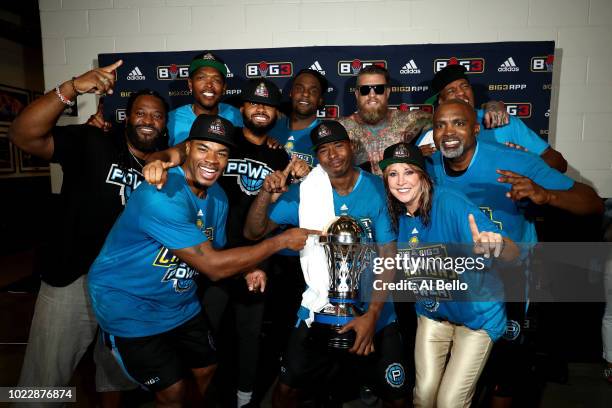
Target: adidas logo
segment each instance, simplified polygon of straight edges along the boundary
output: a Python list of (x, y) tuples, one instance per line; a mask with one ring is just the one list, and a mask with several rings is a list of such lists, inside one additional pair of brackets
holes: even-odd
[(498, 69), (498, 72), (518, 72), (519, 68), (514, 61), (512, 57), (509, 57), (507, 60), (502, 63)]
[(323, 69), (319, 61), (315, 61), (310, 67), (311, 70), (315, 70), (319, 72), (321, 75), (325, 75), (327, 73)]
[(233, 78), (234, 76), (234, 75), (230, 70), (228, 65), (226, 63), (225, 66), (227, 70), (227, 74), (226, 78)]
[(286, 140), (290, 141), (294, 141), (295, 139), (293, 135), (292, 135)]
[(347, 204), (343, 204), (340, 208), (341, 211), (347, 211), (348, 209), (349, 208), (345, 205)]
[(414, 227), (411, 233), (412, 234), (418, 234), (419, 232), (416, 227)]
[(126, 79), (129, 80), (143, 80), (147, 79), (145, 77), (140, 70), (138, 66), (136, 66), (128, 75)]
[(197, 216), (201, 216), (199, 217), (203, 216), (203, 212), (200, 208), (197, 214)]
[(400, 71), (400, 74), (419, 74), (422, 72), (421, 71), (416, 64), (412, 58), (411, 60), (402, 67)]

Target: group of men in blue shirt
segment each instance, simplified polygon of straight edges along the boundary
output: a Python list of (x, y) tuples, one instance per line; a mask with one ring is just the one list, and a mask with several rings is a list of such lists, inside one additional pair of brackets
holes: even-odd
[[(355, 167), (351, 136), (339, 122), (317, 120), (316, 111), (322, 104), (328, 81), (317, 71), (302, 70), (294, 78), (290, 93), (292, 112), (274, 123), (264, 109), (249, 116), (231, 106), (220, 102), (225, 90), (227, 69), (222, 60), (206, 51), (192, 60), (188, 83), (195, 102), (173, 110), (168, 114), (169, 145), (181, 145), (172, 156), (149, 156), (163, 159), (144, 171), (146, 178), (161, 181), (157, 187), (143, 183), (131, 196), (89, 272), (89, 290), (94, 311), (104, 334), (104, 340), (134, 380), (155, 392), (159, 406), (180, 402), (185, 395), (184, 370), (189, 367), (202, 394), (207, 387), (215, 367), (214, 341), (195, 292), (195, 278), (198, 271), (214, 280), (257, 269), (263, 260), (283, 248), (301, 249), (309, 230), (295, 229), (270, 237), (277, 227), (299, 226), (300, 188), (287, 182), (290, 173), (299, 178), (305, 175), (304, 167), (320, 164), (332, 183), (334, 214), (366, 218), (383, 257), (397, 239), (390, 226), (381, 179)], [(593, 189), (568, 178), (544, 162), (564, 170), (566, 163), (560, 155), (530, 132), (520, 120), (511, 118), (508, 126), (486, 132), (480, 124), (486, 113), (474, 109), (473, 93), (461, 66), (449, 66), (433, 78), (440, 105), (433, 118), (433, 145), (427, 169), (437, 184), (460, 189), (478, 206), (488, 208), (488, 215), (517, 242), (536, 242), (534, 226), (523, 217), (521, 199), (557, 207), (579, 214), (603, 212), (603, 204)], [(366, 306), (367, 312), (346, 327), (358, 334), (352, 352), (371, 365), (369, 381), (389, 406), (403, 406), (409, 392), (410, 364), (398, 333), (392, 328), (396, 319), (391, 303), (379, 300)], [(260, 141), (274, 146), (271, 135), (293, 158), (266, 170), (267, 177), (248, 181), (235, 174), (230, 181), (243, 184), (242, 191), (254, 199), (244, 226), (248, 239), (268, 238), (249, 248), (220, 249), (226, 244), (228, 201), (225, 193), (216, 182), (233, 158), (231, 153), (237, 146), (233, 126), (244, 126), (244, 136), (262, 136)], [(296, 402), (296, 392), (314, 381), (329, 363), (329, 357), (303, 347), (308, 334), (303, 309), (298, 315), (300, 322), (292, 334), (274, 399), (276, 406), (290, 406)], [(263, 79), (250, 81), (242, 103), (277, 107), (280, 96), (275, 85)], [(387, 89), (387, 82), (367, 85), (369, 95), (377, 94), (377, 84)], [(260, 288), (263, 282), (259, 276), (247, 282)], [(93, 85), (85, 92), (96, 92), (102, 87)], [(508, 142), (529, 152), (501, 145)], [(74, 97), (78, 93), (73, 81)]]

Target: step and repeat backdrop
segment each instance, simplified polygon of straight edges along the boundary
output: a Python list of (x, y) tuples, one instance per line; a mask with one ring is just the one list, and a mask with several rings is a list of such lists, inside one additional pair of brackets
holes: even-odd
[[(433, 112), (434, 107), (424, 103), (432, 94), (430, 86), (433, 75), (448, 64), (460, 64), (465, 66), (474, 90), (477, 105), (492, 99), (504, 101), (509, 113), (522, 119), (537, 134), (547, 140), (548, 136), (554, 41), (540, 42), (517, 42), (375, 46), (328, 46), (254, 49), (210, 50), (225, 61), (228, 71), (226, 103), (237, 104), (243, 80), (250, 78), (265, 77), (277, 83), (284, 95), (288, 95), (291, 79), (295, 73), (304, 68), (316, 69), (329, 80), (329, 88), (325, 98), (325, 106), (317, 114), (323, 118), (335, 118), (352, 113), (356, 109), (354, 93), (355, 77), (361, 68), (373, 64), (387, 67), (391, 76), (391, 94), (389, 103), (392, 108), (407, 110), (421, 109)], [(99, 66), (106, 66), (121, 58), (125, 62), (117, 71), (116, 91), (105, 99), (105, 119), (120, 122), (125, 118), (125, 105), (131, 92), (144, 88), (154, 89), (167, 98), (171, 108), (193, 102), (187, 83), (189, 64), (192, 58), (203, 50), (192, 51), (99, 54)]]

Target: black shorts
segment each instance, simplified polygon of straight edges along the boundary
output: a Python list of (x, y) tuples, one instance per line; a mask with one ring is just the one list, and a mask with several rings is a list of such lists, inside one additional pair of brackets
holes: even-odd
[(131, 338), (119, 337), (104, 333), (105, 343), (110, 346), (113, 354), (121, 366), (131, 379), (151, 391), (155, 392), (160, 391), (185, 378), (188, 373), (189, 369), (206, 367), (216, 363), (216, 356), (214, 342), (206, 320), (200, 311), (194, 318), (169, 331), (151, 336)]
[(528, 378), (531, 363), (530, 352), (525, 339), (525, 330), (526, 322), (525, 303), (521, 302), (510, 302), (506, 303), (507, 323), (506, 330), (503, 336), (494, 344), (485, 371), (487, 380), (494, 394), (501, 397), (512, 397), (515, 393), (521, 389), (520, 384)]
[(287, 350), (282, 360), (279, 381), (292, 388), (304, 390), (322, 386), (324, 379), (330, 371), (339, 371), (348, 373), (351, 382), (358, 380), (372, 388), (377, 395), (384, 400), (390, 401), (404, 398), (409, 399), (414, 382), (413, 375), (414, 371), (412, 361), (407, 358), (407, 348), (395, 322), (376, 333), (374, 340), (375, 352), (367, 356), (358, 356), (343, 350), (330, 350), (318, 340), (312, 338), (312, 330), (308, 328), (304, 322), (300, 322), (299, 326), (294, 329), (290, 337)]

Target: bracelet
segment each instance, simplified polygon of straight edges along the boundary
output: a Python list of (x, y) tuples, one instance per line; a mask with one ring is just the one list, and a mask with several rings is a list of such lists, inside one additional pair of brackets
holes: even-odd
[(61, 102), (68, 106), (72, 106), (71, 107), (75, 105), (75, 102), (70, 100), (64, 96), (61, 92), (58, 85), (57, 87), (56, 85), (55, 91), (56, 95), (57, 95)]
[(75, 82), (76, 77), (73, 76), (70, 81), (70, 83), (75, 94), (76, 96), (81, 95), (84, 93), (79, 91), (78, 90), (75, 85), (74, 80)]

